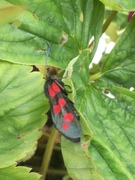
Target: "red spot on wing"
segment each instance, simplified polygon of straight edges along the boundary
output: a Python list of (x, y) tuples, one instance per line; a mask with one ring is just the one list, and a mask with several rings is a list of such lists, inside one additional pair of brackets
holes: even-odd
[(56, 93), (53, 89), (52, 86), (49, 86), (48, 91), (50, 96), (53, 97), (57, 94)]
[(55, 92), (60, 92), (61, 90), (57, 84), (58, 83), (53, 82), (51, 86)]
[(59, 98), (58, 103), (62, 108), (66, 103), (66, 102), (63, 98)]
[(69, 128), (69, 124), (66, 122), (65, 121), (62, 125), (62, 129), (65, 130), (67, 130)]
[(60, 113), (61, 109), (60, 105), (55, 105), (54, 104), (53, 109), (54, 114), (56, 114)]
[(61, 109), (61, 107), (63, 107), (66, 103), (66, 102), (63, 98), (59, 98), (58, 100), (58, 104), (53, 106), (53, 110), (54, 114), (56, 114), (60, 113)]
[(69, 112), (70, 113), (65, 113), (63, 118), (64, 118), (65, 121), (70, 122), (74, 119), (74, 115), (73, 114)]
[(49, 94), (50, 97), (54, 97), (56, 94), (56, 93), (61, 91), (61, 90), (58, 85), (54, 82), (49, 86), (48, 90)]

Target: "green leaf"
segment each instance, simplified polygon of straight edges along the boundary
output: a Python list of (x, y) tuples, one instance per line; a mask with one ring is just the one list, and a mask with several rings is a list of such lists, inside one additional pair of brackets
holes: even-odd
[[(134, 70), (134, 33), (135, 17), (127, 28), (118, 41), (116, 45), (110, 54), (107, 58), (105, 64), (103, 65), (102, 72), (100, 75), (100, 79), (93, 83), (94, 89), (89, 90), (88, 97), (93, 100), (89, 105), (90, 116), (92, 120), (94, 119), (91, 124), (90, 127), (94, 129), (92, 131), (94, 135), (91, 141), (91, 147), (89, 153), (92, 158), (94, 158), (94, 162), (95, 162), (99, 171), (106, 179), (134, 179), (134, 168), (135, 148), (134, 143), (135, 137), (133, 133), (135, 129), (134, 120), (135, 116), (134, 111), (134, 102), (135, 96), (134, 92), (130, 92), (127, 88), (134, 87), (134, 79), (135, 75)], [(115, 99), (110, 99), (102, 95), (101, 94), (102, 89), (108, 89), (115, 94), (116, 93)], [(119, 86), (124, 86), (125, 88), (117, 87)], [(97, 94), (97, 88), (99, 92)]]
[(0, 167), (6, 167), (16, 163), (19, 160), (23, 158), (31, 151), (35, 148), (38, 139), (42, 133), (37, 130), (44, 125), (45, 121), (44, 112), (48, 112), (48, 105), (44, 97), (43, 91), (43, 87), (44, 81), (42, 75), (37, 72), (31, 72), (32, 68), (27, 66), (16, 65), (2, 61), (1, 60), (0, 73), (0, 80), (1, 78), (0, 87), (0, 125), (1, 129), (0, 134), (1, 143), (0, 150), (0, 160), (1, 162)]
[[(92, 147), (90, 146), (89, 150), (89, 154), (92, 159), (97, 167), (100, 174), (105, 179), (134, 179), (134, 175), (133, 170), (135, 168), (134, 164), (135, 152), (134, 141), (135, 137), (133, 134), (134, 128), (134, 115), (128, 111), (127, 106), (123, 107), (118, 101), (114, 99), (110, 99), (103, 95), (99, 94), (93, 87), (89, 87), (86, 97), (89, 97), (89, 102), (86, 98), (83, 103), (84, 109), (84, 113), (83, 111), (84, 116), (90, 117), (87, 122), (91, 128), (93, 135), (91, 142)], [(129, 108), (134, 104), (128, 104)]]
[[(93, 55), (96, 49), (97, 45), (101, 32), (101, 26), (103, 19), (103, 5), (98, 1), (89, 0), (81, 1), (83, 0), (69, 2), (71, 1), (56, 0), (48, 2), (48, 0), (40, 0), (42, 1), (35, 0), (31, 3), (30, 1), (24, 0), (25, 1), (17, 0), (7, 0), (14, 5), (26, 6), (28, 9), (11, 24), (7, 24), (0, 28), (0, 53), (1, 51), (0, 59), (21, 64), (44, 64), (45, 54), (44, 56), (45, 40), (49, 40), (51, 48), (50, 54), (50, 58), (48, 62), (50, 64), (58, 67), (65, 68), (70, 60), (77, 56), (84, 49), (88, 48), (90, 39), (94, 36), (95, 40)], [(97, 23), (100, 28), (97, 28)]]
[(118, 84), (122, 85), (127, 88), (134, 87), (135, 87), (135, 81), (134, 83), (135, 75), (135, 50), (134, 46), (135, 30), (134, 28), (135, 24), (135, 18), (133, 18), (131, 22), (128, 26), (126, 30), (118, 41), (116, 45), (106, 60), (106, 61), (103, 66), (102, 72), (103, 74), (103, 78), (106, 78)]
[(128, 10), (126, 11), (131, 11), (135, 9), (135, 4), (134, 0), (129, 1), (125, 1), (113, 0), (99, 0), (107, 6), (114, 10), (119, 11), (123, 11)]
[[(102, 180), (102, 178), (97, 171), (96, 166), (95, 168), (93, 161), (92, 163), (92, 158), (91, 161), (84, 151), (83, 147), (81, 147), (80, 143), (75, 144), (64, 138), (62, 140), (62, 150), (65, 163), (65, 165), (67, 168), (68, 172), (73, 179), (76, 180), (87, 180), (85, 179), (93, 180), (91, 179), (98, 180)], [(86, 143), (81, 146), (87, 146), (87, 144)]]
[(103, 72), (104, 72), (109, 69), (109, 70), (113, 68), (117, 69), (118, 67), (118, 65), (125, 65), (129, 63), (130, 62), (132, 62), (132, 58), (134, 58), (134, 53), (133, 55), (134, 51), (134, 43), (133, 39), (135, 35), (134, 36), (135, 29), (134, 31), (135, 18), (133, 18), (131, 22), (128, 25), (126, 29), (122, 35), (121, 36), (117, 43), (108, 57), (108, 58), (105, 64), (104, 63)]
[(35, 173), (29, 173), (30, 169), (31, 170), (30, 168), (22, 167), (17, 167), (11, 166), (6, 168), (0, 169), (0, 179), (9, 180), (24, 180), (22, 179), (27, 180), (36, 180), (40, 179), (40, 175), (39, 175)]

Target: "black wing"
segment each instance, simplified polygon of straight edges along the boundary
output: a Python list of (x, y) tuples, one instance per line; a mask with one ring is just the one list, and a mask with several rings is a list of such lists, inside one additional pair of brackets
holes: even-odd
[(52, 119), (57, 129), (66, 137), (72, 141), (77, 142), (80, 140), (81, 133), (81, 129), (79, 121), (79, 115), (75, 108), (73, 104), (73, 102), (68, 99), (66, 89), (65, 91), (63, 82), (59, 81), (55, 80), (57, 79), (52, 79), (52, 77), (48, 77), (48, 78), (45, 84), (45, 93), (49, 100)]

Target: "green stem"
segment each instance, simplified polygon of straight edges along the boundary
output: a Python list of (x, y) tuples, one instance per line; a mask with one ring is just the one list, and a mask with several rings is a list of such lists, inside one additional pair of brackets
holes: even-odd
[(102, 29), (102, 33), (104, 33), (114, 18), (116, 16), (117, 12), (118, 11), (112, 11), (110, 15), (108, 17), (103, 25)]
[[(112, 11), (110, 15), (108, 17), (103, 25), (102, 30), (102, 35), (104, 33), (114, 18), (116, 16), (117, 12), (118, 11)], [(90, 43), (89, 48), (92, 46), (93, 46), (93, 44), (94, 40)]]
[(53, 149), (55, 143), (56, 137), (58, 134), (58, 132), (54, 126), (52, 129), (51, 135), (48, 141), (45, 152), (43, 158), (42, 164), (40, 170), (40, 174), (42, 174), (42, 179), (45, 179), (47, 172), (50, 161), (52, 155)]

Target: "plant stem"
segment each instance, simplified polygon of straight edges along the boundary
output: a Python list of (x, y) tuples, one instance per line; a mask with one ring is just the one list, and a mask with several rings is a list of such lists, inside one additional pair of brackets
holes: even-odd
[(42, 164), (40, 169), (40, 173), (42, 176), (41, 180), (42, 179), (45, 179), (47, 172), (50, 161), (52, 154), (53, 149), (57, 134), (58, 134), (58, 132), (54, 126), (52, 129), (51, 135), (48, 141), (45, 152), (43, 158)]
[(102, 29), (102, 33), (104, 33), (114, 18), (116, 16), (117, 12), (118, 11), (112, 11), (110, 15), (108, 17), (103, 25)]
[[(102, 30), (102, 35), (104, 33), (112, 21), (115, 16), (116, 16), (117, 12), (118, 11), (112, 11), (110, 15), (108, 17), (103, 25)], [(90, 43), (89, 48), (93, 46), (93, 44), (94, 40)]]

